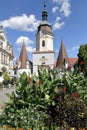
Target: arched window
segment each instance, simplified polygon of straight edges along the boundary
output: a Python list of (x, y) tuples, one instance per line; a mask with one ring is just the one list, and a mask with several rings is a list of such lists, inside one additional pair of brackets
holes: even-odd
[(43, 40), (42, 43), (42, 47), (46, 46), (45, 45), (45, 40)]

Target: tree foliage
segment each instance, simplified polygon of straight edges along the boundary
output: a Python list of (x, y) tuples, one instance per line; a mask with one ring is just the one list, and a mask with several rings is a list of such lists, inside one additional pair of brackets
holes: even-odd
[(78, 55), (79, 61), (78, 63), (81, 68), (81, 72), (82, 71), (87, 73), (87, 44), (82, 45), (80, 46)]

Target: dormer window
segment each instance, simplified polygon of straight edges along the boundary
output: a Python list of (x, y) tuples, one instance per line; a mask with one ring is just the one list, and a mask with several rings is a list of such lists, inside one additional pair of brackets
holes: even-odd
[(43, 40), (42, 43), (42, 47), (45, 47), (45, 40)]

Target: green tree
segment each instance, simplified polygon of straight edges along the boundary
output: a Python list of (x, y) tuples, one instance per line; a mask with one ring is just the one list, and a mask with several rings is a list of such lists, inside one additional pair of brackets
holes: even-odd
[(86, 73), (87, 73), (87, 44), (83, 44), (85, 45), (81, 45), (79, 49), (78, 58), (78, 64), (81, 68), (81, 72), (82, 71)]

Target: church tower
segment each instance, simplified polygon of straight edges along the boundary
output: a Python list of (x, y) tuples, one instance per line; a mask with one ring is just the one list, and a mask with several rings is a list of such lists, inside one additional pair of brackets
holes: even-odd
[(38, 27), (37, 33), (36, 36), (36, 50), (37, 51), (33, 52), (33, 72), (34, 74), (38, 74), (38, 69), (40, 66), (45, 67), (51, 67), (49, 68), (53, 69), (54, 63), (54, 56), (53, 43), (54, 35), (52, 31), (52, 28), (50, 24), (47, 19), (48, 17), (48, 13), (46, 9), (46, 2), (44, 2), (44, 8), (42, 12), (42, 20), (39, 26)]

